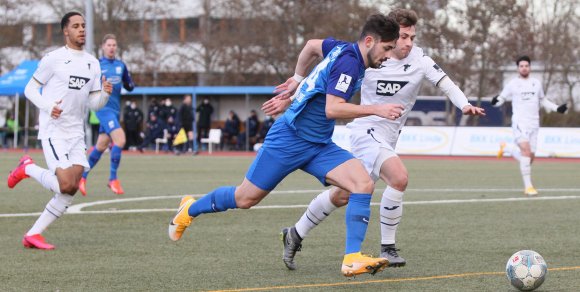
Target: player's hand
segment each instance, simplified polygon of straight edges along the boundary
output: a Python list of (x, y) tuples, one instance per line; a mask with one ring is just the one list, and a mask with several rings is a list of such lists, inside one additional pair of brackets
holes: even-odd
[(62, 102), (62, 99), (56, 101), (54, 106), (52, 108), (50, 113), (50, 117), (54, 119), (58, 119), (63, 111), (59, 106)]
[(376, 106), (377, 111), (376, 115), (377, 115), (390, 120), (395, 120), (401, 117), (403, 113), (405, 107), (401, 104), (381, 104)]
[(497, 95), (493, 97), (491, 101), (491, 105), (493, 106), (497, 104), (499, 101), (499, 95)]
[(464, 115), (481, 116), (486, 116), (485, 111), (483, 108), (477, 107), (471, 105), (467, 105), (463, 107), (462, 112)]
[(566, 112), (568, 108), (567, 104), (563, 104), (559, 106), (558, 105), (557, 111), (558, 113), (562, 113), (562, 114)]
[(288, 98), (284, 99), (281, 99), (274, 97), (264, 103), (261, 108), (262, 110), (266, 115), (275, 116), (282, 113), (289, 107), (292, 102), (292, 100)]
[(105, 92), (110, 95), (112, 92), (112, 84), (108, 81), (107, 80), (105, 76), (103, 74), (102, 79), (102, 87)]
[(287, 81), (282, 84), (279, 85), (275, 87), (274, 93), (279, 93), (273, 98), (282, 99), (287, 99), (291, 97), (294, 94), (300, 83), (296, 81), (293, 77), (290, 77)]

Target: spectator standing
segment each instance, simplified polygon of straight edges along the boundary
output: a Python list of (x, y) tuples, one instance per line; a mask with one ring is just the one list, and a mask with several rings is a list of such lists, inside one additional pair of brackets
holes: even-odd
[(182, 145), (182, 152), (185, 152), (189, 149), (194, 149), (193, 144), (193, 131), (194, 113), (192, 105), (192, 95), (185, 95), (182, 104), (179, 109), (179, 123), (186, 133), (188, 141)]
[(197, 125), (197, 142), (199, 146), (201, 138), (208, 138), (209, 132), (211, 125), (211, 116), (214, 110), (212, 106), (209, 101), (206, 97), (201, 104), (197, 106), (196, 112), (199, 113)]
[(140, 132), (143, 121), (143, 113), (137, 106), (136, 102), (133, 100), (130, 105), (128, 109), (125, 111), (123, 119), (124, 119), (125, 128), (127, 139), (126, 148), (125, 150), (129, 149), (132, 147), (136, 147), (140, 145)]

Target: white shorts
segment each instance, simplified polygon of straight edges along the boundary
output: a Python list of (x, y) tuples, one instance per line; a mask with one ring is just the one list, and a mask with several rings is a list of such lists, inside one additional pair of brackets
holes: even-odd
[(537, 142), (538, 135), (539, 129), (538, 127), (527, 127), (520, 124), (513, 124), (512, 129), (514, 136), (514, 141), (518, 144), (524, 142), (529, 142), (530, 146), (532, 152), (536, 152)]
[(46, 162), (49, 169), (53, 172), (58, 168), (66, 169), (74, 165), (79, 165), (83, 166), (85, 171), (89, 171), (90, 169), (86, 154), (86, 145), (83, 137), (79, 137), (77, 138), (62, 139), (54, 138), (42, 139), (42, 146)]
[(371, 127), (349, 127), (351, 130), (350, 140), (351, 146), (351, 151), (356, 158), (360, 160), (371, 177), (376, 182), (380, 177), (380, 169), (384, 161), (392, 157), (397, 156), (395, 152), (396, 143), (398, 138), (398, 132), (394, 133), (392, 129), (375, 125)]

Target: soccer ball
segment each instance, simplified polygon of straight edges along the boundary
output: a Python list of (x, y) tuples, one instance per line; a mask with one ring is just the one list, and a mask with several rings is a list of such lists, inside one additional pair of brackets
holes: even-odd
[(547, 265), (542, 256), (536, 252), (531, 250), (522, 250), (513, 254), (508, 261), (506, 265), (506, 270), (507, 278), (514, 287), (522, 291), (531, 291), (541, 286), (545, 279), (547, 272)]

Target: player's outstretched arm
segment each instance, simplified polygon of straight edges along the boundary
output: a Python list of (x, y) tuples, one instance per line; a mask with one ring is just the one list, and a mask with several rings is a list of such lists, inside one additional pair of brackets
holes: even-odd
[(543, 107), (552, 111), (556, 111), (559, 113), (564, 113), (567, 111), (568, 107), (566, 103), (559, 106), (548, 99), (546, 98), (542, 98), (541, 103)]
[(469, 104), (462, 108), (462, 112), (464, 115), (481, 116), (485, 116), (485, 110), (482, 108), (473, 106)]
[(349, 103), (343, 98), (329, 94), (327, 94), (325, 111), (328, 119), (349, 119), (368, 116), (375, 115), (392, 120), (395, 120), (401, 116), (404, 109), (404, 106), (400, 104), (392, 104), (358, 105)]
[(266, 115), (275, 116), (282, 113), (289, 107), (292, 102), (292, 99), (279, 99), (274, 97), (267, 101), (263, 104), (261, 109)]
[(299, 85), (303, 80), (307, 73), (307, 69), (319, 58), (323, 56), (322, 47), (323, 40), (319, 39), (308, 40), (305, 46), (300, 53), (298, 59), (296, 67), (294, 76), (290, 77), (283, 83), (275, 87), (274, 93), (279, 93), (274, 98), (285, 99), (290, 98), (295, 92)]

